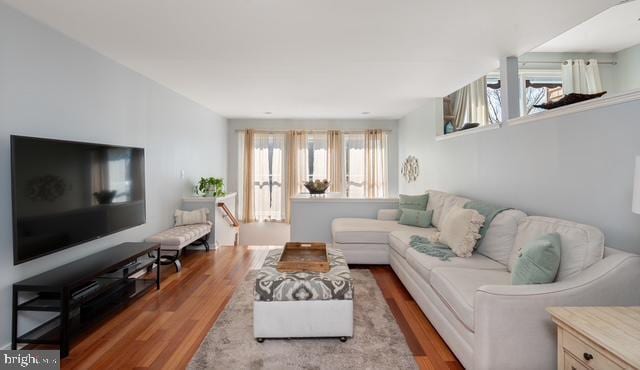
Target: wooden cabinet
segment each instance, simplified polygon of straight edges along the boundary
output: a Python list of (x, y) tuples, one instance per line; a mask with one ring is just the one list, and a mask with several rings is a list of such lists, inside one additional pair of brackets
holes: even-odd
[(640, 369), (640, 307), (558, 307), (548, 309), (557, 325), (558, 369), (563, 370), (601, 370)]

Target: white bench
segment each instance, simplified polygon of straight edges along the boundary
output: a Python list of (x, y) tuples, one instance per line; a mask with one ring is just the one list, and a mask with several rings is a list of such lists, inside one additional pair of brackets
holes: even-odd
[(208, 220), (207, 223), (177, 226), (161, 232), (145, 239), (148, 242), (153, 242), (161, 244), (161, 252), (167, 251), (175, 254), (166, 254), (161, 255), (161, 261), (165, 264), (174, 264), (178, 273), (181, 269), (180, 257), (184, 248), (190, 245), (204, 245), (206, 251), (209, 251), (210, 247), (207, 240), (212, 229), (212, 223)]

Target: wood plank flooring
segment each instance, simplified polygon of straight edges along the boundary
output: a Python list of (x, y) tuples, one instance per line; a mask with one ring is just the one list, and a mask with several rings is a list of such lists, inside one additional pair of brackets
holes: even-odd
[[(86, 335), (75, 340), (69, 356), (62, 361), (62, 369), (184, 369), (202, 341), (228, 302), (236, 287), (264, 252), (258, 247), (222, 247), (215, 251), (189, 251), (183, 259), (183, 270), (176, 274), (171, 266), (163, 266), (161, 289), (147, 294)], [(421, 311), (389, 266), (371, 266), (371, 270), (404, 335), (417, 362), (422, 369), (461, 369), (462, 367)]]

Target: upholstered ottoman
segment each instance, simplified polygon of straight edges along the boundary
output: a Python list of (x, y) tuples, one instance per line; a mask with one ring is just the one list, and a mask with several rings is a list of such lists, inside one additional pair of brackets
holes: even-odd
[(324, 273), (307, 272), (285, 273), (277, 272), (277, 265), (283, 248), (270, 251), (256, 279), (253, 319), (254, 325), (254, 337), (260, 342), (267, 338), (337, 337), (344, 341), (353, 336), (353, 283), (348, 266), (341, 251), (336, 249), (327, 249), (331, 271)]

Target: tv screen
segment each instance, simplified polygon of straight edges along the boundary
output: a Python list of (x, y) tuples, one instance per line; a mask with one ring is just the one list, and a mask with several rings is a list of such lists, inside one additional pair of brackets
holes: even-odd
[(145, 223), (144, 149), (16, 136), (11, 136), (13, 219), (14, 264), (18, 264), (94, 239)]

